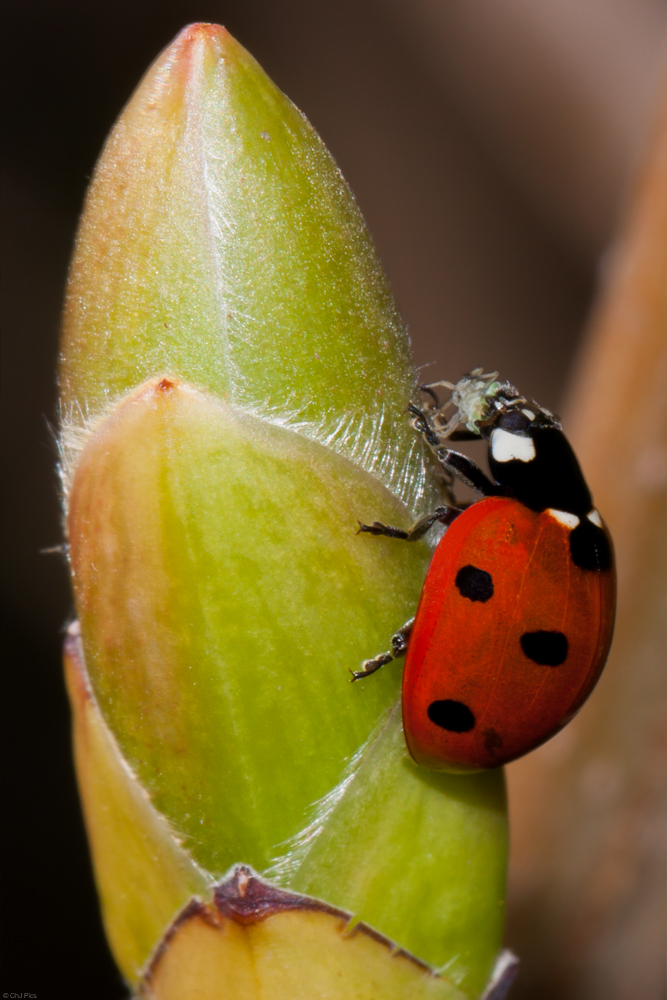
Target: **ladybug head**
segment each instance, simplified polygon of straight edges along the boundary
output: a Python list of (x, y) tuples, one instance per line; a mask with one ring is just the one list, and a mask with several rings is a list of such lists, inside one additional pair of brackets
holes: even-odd
[[(489, 467), (495, 481), (506, 494), (514, 497), (534, 510), (549, 508), (577, 512), (590, 510), (592, 501), (577, 461), (556, 416), (523, 395), (509, 383), (497, 381), (498, 372), (484, 373), (482, 369), (476, 369), (452, 385), (444, 382), (451, 390), (451, 398), (442, 408), (439, 403), (429, 411), (429, 419), (438, 438), (462, 438), (461, 425), (469, 432), (489, 442)], [(447, 420), (444, 416), (450, 407), (454, 410)], [(432, 392), (432, 387), (426, 387), (427, 392)]]
[(510, 383), (496, 383), (497, 389), (491, 384), (492, 392), (485, 397), (486, 404), (483, 415), (476, 423), (475, 431), (487, 440), (492, 437), (494, 431), (501, 430), (508, 434), (531, 437), (537, 429), (552, 428), (560, 431), (561, 426), (556, 416), (533, 401), (523, 396)]
[[(476, 368), (456, 383), (441, 382), (424, 387), (429, 393), (436, 385), (451, 388), (451, 396), (442, 408), (439, 404), (428, 413), (440, 438), (450, 437), (462, 425), (472, 434), (489, 439), (494, 429), (500, 428), (510, 433), (530, 434), (531, 428), (544, 427), (560, 428), (557, 418), (533, 401), (525, 397), (513, 386), (507, 382), (498, 381), (498, 372), (484, 373), (482, 368)], [(447, 419), (445, 415), (449, 410), (453, 411)]]

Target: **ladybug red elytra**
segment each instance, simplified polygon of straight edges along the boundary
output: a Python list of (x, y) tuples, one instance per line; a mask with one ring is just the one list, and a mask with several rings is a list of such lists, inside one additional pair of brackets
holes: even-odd
[[(398, 656), (407, 654), (403, 678), (403, 721), (407, 745), (416, 763), (435, 770), (467, 772), (499, 766), (532, 750), (560, 730), (584, 703), (604, 668), (612, 637), (615, 611), (615, 572), (611, 536), (594, 506), (576, 457), (555, 416), (520, 394), (515, 388), (478, 368), (454, 385), (443, 383), (422, 387), (430, 400), (423, 408), (411, 407), (415, 425), (435, 452), (448, 488), (456, 476), (483, 497), (468, 507), (445, 505), (423, 517), (408, 531), (374, 522), (359, 531), (412, 541), (422, 537), (437, 522), (448, 526), (433, 555), (414, 619), (392, 637), (392, 650), (365, 662), (352, 679), (364, 678)], [(492, 480), (466, 456), (447, 447), (447, 440), (486, 439)], [(450, 400), (441, 407), (434, 389), (443, 384), (453, 391)]]

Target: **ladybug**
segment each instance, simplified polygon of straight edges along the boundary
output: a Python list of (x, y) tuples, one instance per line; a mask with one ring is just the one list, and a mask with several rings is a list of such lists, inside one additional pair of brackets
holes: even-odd
[[(469, 772), (496, 767), (522, 756), (556, 734), (584, 704), (604, 668), (612, 637), (615, 612), (615, 570), (611, 537), (595, 506), (574, 453), (556, 417), (492, 374), (476, 369), (454, 385), (445, 382), (422, 387), (430, 400), (421, 407), (410, 406), (415, 426), (435, 453), (450, 498), (456, 477), (482, 497), (468, 506), (449, 503), (424, 516), (408, 531), (374, 522), (360, 525), (359, 531), (413, 542), (438, 523), (448, 526), (434, 552), (414, 619), (392, 636), (392, 650), (363, 663), (352, 679), (365, 678), (398, 656), (406, 655), (402, 692), (403, 725), (408, 748), (415, 761), (426, 768), (454, 772)], [(481, 439), (487, 441), (490, 479), (469, 457), (448, 448), (448, 440)], [(453, 390), (449, 401), (441, 407), (435, 389), (442, 384)]]

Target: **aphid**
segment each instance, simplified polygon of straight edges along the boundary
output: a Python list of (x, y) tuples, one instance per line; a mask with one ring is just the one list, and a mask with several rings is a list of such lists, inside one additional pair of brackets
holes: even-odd
[[(478, 368), (455, 384), (441, 383), (423, 388), (430, 401), (424, 408), (410, 407), (415, 424), (435, 453), (448, 485), (457, 477), (483, 497), (467, 507), (446, 505), (423, 517), (408, 531), (377, 523), (359, 526), (361, 531), (411, 541), (421, 538), (437, 522), (448, 526), (429, 567), (415, 618), (392, 637), (392, 650), (365, 662), (352, 679), (364, 678), (398, 656), (407, 654), (403, 678), (402, 709), (407, 746), (416, 762), (428, 768), (463, 772), (499, 766), (528, 752), (562, 729), (584, 703), (604, 668), (612, 637), (615, 611), (615, 571), (611, 537), (595, 507), (575, 455), (554, 415), (521, 395), (515, 388)], [(491, 480), (470, 458), (447, 447), (448, 440), (483, 438), (487, 441)], [(434, 389), (445, 384), (453, 393), (442, 408)]]

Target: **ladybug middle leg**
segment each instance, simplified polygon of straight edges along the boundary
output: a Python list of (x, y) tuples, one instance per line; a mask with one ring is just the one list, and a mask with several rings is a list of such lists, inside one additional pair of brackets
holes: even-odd
[(409, 530), (404, 530), (374, 521), (369, 525), (359, 522), (359, 528), (357, 533), (366, 533), (394, 538), (409, 541), (416, 541), (422, 538), (437, 521), (447, 526), (461, 513), (463, 508), (440, 506), (431, 513), (421, 516)]
[[(359, 522), (359, 531), (409, 541), (415, 541), (419, 539), (437, 522), (449, 525), (464, 509), (442, 506), (437, 508), (432, 512), (419, 518), (413, 527), (407, 531), (374, 521), (369, 526)], [(407, 652), (409, 636), (415, 619), (411, 619), (391, 637), (391, 650), (363, 662), (361, 671), (351, 671), (353, 681), (366, 677), (374, 673), (382, 667), (403, 655)]]
[(436, 453), (438, 459), (446, 470), (453, 474), (463, 483), (477, 492), (483, 497), (500, 496), (505, 495), (505, 491), (496, 485), (472, 460), (462, 453), (448, 449), (440, 448)]
[[(454, 476), (485, 497), (504, 495), (504, 491), (489, 479), (483, 471), (467, 456), (442, 446), (443, 435), (438, 433), (427, 414), (413, 404), (407, 408), (414, 418), (414, 427), (421, 434), (435, 454), (445, 473), (453, 481)], [(358, 532), (410, 541), (416, 541), (423, 537), (437, 521), (447, 526), (470, 505), (464, 504), (458, 506), (439, 506), (434, 511), (419, 518), (411, 528), (406, 530), (374, 521), (369, 524), (359, 523)], [(362, 663), (362, 670), (351, 672), (353, 681), (369, 676), (407, 651), (408, 641), (414, 618), (391, 638), (392, 649)], [(479, 438), (477, 434), (463, 430), (448, 433), (449, 439), (467, 440)], [(438, 408), (439, 402), (436, 394), (426, 387)]]
[(407, 651), (409, 638), (414, 622), (414, 618), (409, 620), (406, 624), (393, 635), (391, 639), (391, 651), (386, 652), (362, 663), (362, 669), (358, 671), (350, 671), (352, 675), (352, 682), (363, 678), (372, 674), (388, 663), (396, 659), (405, 655)]

